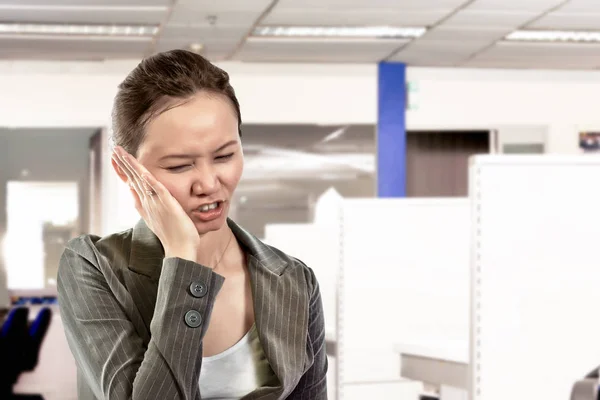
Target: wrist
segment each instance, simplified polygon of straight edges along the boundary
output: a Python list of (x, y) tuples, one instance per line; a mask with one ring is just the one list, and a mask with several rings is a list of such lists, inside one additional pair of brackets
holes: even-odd
[(191, 249), (169, 249), (165, 251), (165, 258), (174, 257), (180, 258), (185, 260), (189, 260), (195, 262), (196, 262), (196, 258), (197, 256), (195, 251)]

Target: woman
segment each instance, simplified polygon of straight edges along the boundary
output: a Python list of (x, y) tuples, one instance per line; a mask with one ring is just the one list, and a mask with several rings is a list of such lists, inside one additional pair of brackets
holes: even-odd
[(315, 400), (326, 399), (326, 360), (323, 314), (319, 287), (313, 271), (298, 260), (264, 244), (227, 217), (233, 195), (243, 171), (239, 105), (226, 73), (195, 53), (175, 49), (143, 60), (119, 87), (113, 109), (114, 151), (111, 162), (120, 179), (129, 185), (141, 218), (134, 228), (104, 237), (85, 235), (69, 242), (62, 257), (58, 277), (59, 303), (68, 343), (78, 365), (78, 400), (123, 399), (298, 399)]

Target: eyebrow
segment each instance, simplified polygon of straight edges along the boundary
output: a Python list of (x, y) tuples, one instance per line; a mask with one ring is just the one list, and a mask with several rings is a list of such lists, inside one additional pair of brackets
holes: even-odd
[[(161, 157), (159, 161), (161, 161), (172, 158), (184, 158), (182, 159), (191, 158), (195, 158), (199, 155), (195, 154), (189, 153), (181, 153), (179, 154), (172, 154)], [(232, 145), (236, 144), (237, 142), (236, 140), (232, 140), (224, 144), (214, 151), (214, 153), (217, 153), (223, 150)]]

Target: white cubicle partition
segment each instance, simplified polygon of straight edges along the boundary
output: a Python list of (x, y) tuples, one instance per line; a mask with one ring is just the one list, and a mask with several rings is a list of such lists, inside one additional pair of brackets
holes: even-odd
[(344, 394), (351, 393), (353, 382), (400, 378), (400, 356), (395, 349), (398, 343), (423, 343), (428, 340), (437, 345), (441, 341), (468, 341), (469, 323), (469, 269), (470, 211), (468, 199), (345, 199), (341, 204), (341, 239), (338, 299), (338, 376), (341, 398), (350, 398)]
[(319, 283), (323, 304), (326, 329), (328, 336), (334, 336), (336, 331), (337, 309), (337, 281), (339, 246), (339, 232), (329, 228), (325, 228), (315, 224), (270, 224), (265, 227), (265, 242), (283, 251), (287, 254), (299, 259), (313, 270)]
[(597, 252), (600, 238), (600, 157), (563, 157), (547, 156), (477, 156), (471, 161), (470, 175), (473, 215), (472, 338), (470, 399), (477, 400), (535, 399), (554, 400), (568, 400), (573, 383), (600, 363), (600, 320), (597, 315), (600, 302), (600, 258)]

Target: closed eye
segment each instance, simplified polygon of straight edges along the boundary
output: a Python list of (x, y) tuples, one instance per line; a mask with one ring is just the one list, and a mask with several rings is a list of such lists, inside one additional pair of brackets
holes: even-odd
[(215, 157), (217, 158), (215, 159), (222, 161), (230, 159), (234, 154), (235, 153), (231, 153), (229, 154)]
[(168, 170), (173, 172), (177, 172), (181, 171), (186, 168), (192, 166), (188, 164), (184, 165), (183, 165), (171, 167), (165, 168)]

